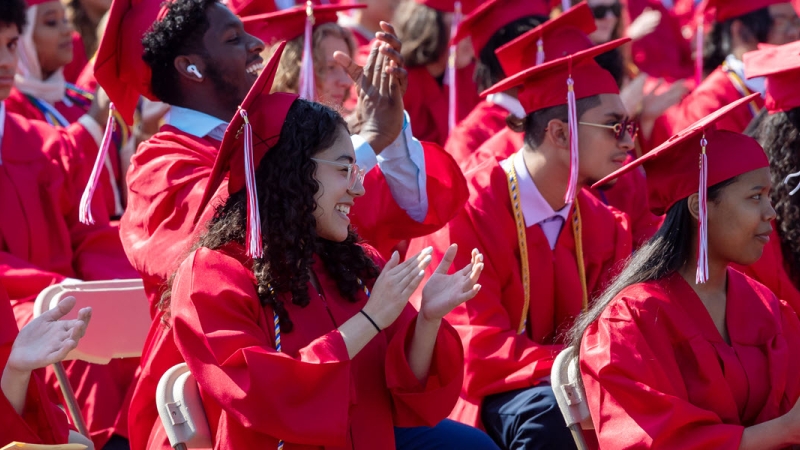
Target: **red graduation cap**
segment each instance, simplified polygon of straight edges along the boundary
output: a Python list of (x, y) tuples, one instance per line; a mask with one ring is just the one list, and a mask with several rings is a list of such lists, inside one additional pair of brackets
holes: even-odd
[(540, 25), (495, 50), (498, 60), (506, 75), (511, 76), (535, 65), (591, 48), (593, 44), (588, 35), (596, 30), (596, 23), (590, 7), (584, 1), (555, 18)]
[(578, 162), (578, 123), (576, 103), (578, 99), (604, 94), (619, 94), (619, 89), (612, 75), (595, 62), (594, 57), (618, 47), (630, 41), (630, 38), (622, 38), (575, 53), (528, 69), (504, 79), (482, 93), (482, 97), (519, 86), (518, 99), (525, 110), (526, 114), (550, 107), (567, 104), (570, 142), (570, 176), (565, 197), (565, 203), (571, 203), (577, 194)]
[(97, 52), (94, 69), (96, 79), (106, 92), (125, 122), (129, 124), (133, 124), (133, 116), (140, 94), (152, 100), (158, 100), (151, 92), (151, 70), (142, 58), (144, 50), (141, 40), (152, 26), (166, 14), (167, 8), (163, 0), (114, 0), (110, 9), (107, 26)]
[(49, 2), (54, 1), (52, 0), (26, 0), (26, 3), (28, 7), (30, 7)]
[(694, 193), (700, 193), (699, 241), (697, 283), (704, 283), (708, 276), (707, 245), (707, 206), (706, 197), (708, 187), (750, 171), (770, 166), (763, 148), (752, 138), (742, 134), (717, 128), (715, 123), (745, 106), (760, 94), (756, 93), (736, 101), (707, 116), (683, 130), (655, 149), (596, 183), (593, 187), (600, 186), (640, 166), (644, 167), (647, 175), (648, 197), (651, 210), (657, 215), (662, 215), (676, 203)]
[(441, 12), (448, 13), (452, 13), (456, 11), (455, 3), (459, 2), (461, 5), (461, 10), (463, 14), (468, 14), (474, 10), (477, 5), (477, 0), (466, 0), (462, 1), (456, 0), (414, 0), (419, 4), (423, 5)]
[(255, 182), (255, 171), (263, 157), (278, 141), (285, 118), (290, 108), (298, 96), (294, 94), (270, 92), (285, 44), (283, 41), (276, 50), (240, 106), (239, 110), (227, 127), (204, 194), (194, 220), (197, 221), (228, 173), (228, 193), (235, 193), (246, 187), (248, 200), (248, 216), (247, 249), (248, 255), (255, 257), (262, 257), (261, 224)]
[(227, 0), (227, 7), (235, 14), (241, 17), (244, 17), (253, 15), (270, 13), (278, 10), (275, 4), (274, 0)]
[(786, 0), (705, 0), (699, 12), (707, 17), (711, 16), (718, 22), (723, 22), (758, 10), (774, 4), (786, 3)]
[(744, 54), (745, 73), (747, 78), (766, 77), (766, 86), (765, 105), (769, 113), (785, 112), (800, 106), (800, 86), (797, 81), (800, 77), (800, 40), (785, 45), (764, 47)]
[(451, 42), (455, 43), (469, 36), (472, 36), (472, 44), (477, 56), (481, 51), (496, 32), (505, 26), (524, 17), (535, 16), (549, 17), (550, 11), (549, 4), (544, 0), (490, 0), (480, 6), (463, 19), (459, 25), (456, 34), (451, 38)]

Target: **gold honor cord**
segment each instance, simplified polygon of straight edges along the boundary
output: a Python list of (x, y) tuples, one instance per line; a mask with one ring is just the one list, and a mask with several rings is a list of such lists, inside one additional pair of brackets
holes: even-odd
[[(737, 91), (744, 97), (752, 94), (752, 93), (738, 74), (729, 68), (728, 63), (723, 61), (722, 68)], [(751, 113), (754, 117), (758, 115), (760, 111), (760, 109), (754, 99), (748, 105)]]
[[(505, 171), (512, 208), (512, 213), (515, 219), (518, 243), (520, 251), (521, 269), (521, 275), (523, 286), (524, 303), (519, 325), (517, 330), (520, 335), (526, 330), (527, 318), (530, 305), (530, 272), (527, 247), (526, 230), (519, 195), (519, 191), (515, 167), (513, 159), (519, 155), (515, 153), (509, 161), (508, 167)], [(582, 291), (582, 303), (584, 312), (588, 307), (588, 295), (583, 254), (582, 235), (582, 229), (578, 201), (574, 202), (575, 209), (573, 223), (573, 230), (576, 248), (576, 256)]]

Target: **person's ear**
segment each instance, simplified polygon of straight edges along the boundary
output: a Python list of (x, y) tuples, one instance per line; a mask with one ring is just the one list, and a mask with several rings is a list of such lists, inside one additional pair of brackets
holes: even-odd
[(695, 220), (699, 219), (699, 193), (692, 193), (687, 199), (687, 206), (689, 213), (693, 216)]
[(205, 66), (199, 58), (187, 55), (182, 55), (175, 58), (174, 62), (174, 66), (180, 75), (186, 79), (197, 82), (202, 82), (204, 78)]
[(553, 119), (549, 121), (545, 130), (545, 139), (557, 147), (562, 148), (569, 148), (569, 130), (568, 123), (559, 119)]

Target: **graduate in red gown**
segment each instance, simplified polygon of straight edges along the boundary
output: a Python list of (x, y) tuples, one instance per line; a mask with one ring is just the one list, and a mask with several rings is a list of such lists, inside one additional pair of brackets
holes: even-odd
[[(417, 427), (434, 427), (448, 414), (460, 391), (463, 358), (457, 333), (441, 318), (455, 306), (473, 297), (481, 287), (475, 285), (482, 269), (482, 257), (476, 249), (469, 264), (452, 276), (445, 274), (457, 250), (452, 247), (436, 278), (424, 286), (419, 314), (407, 301), (422, 280), (422, 271), (430, 264), (429, 250), (400, 263), (396, 252), (381, 271), (382, 261), (370, 247), (359, 244), (348, 217), (351, 206), (364, 193), (363, 178), (343, 118), (329, 108), (283, 93), (268, 94), (274, 73), (263, 73), (241, 105), (241, 113), (227, 127), (203, 203), (215, 194), (229, 171), (228, 189), (230, 195), (209, 224), (207, 233), (177, 271), (169, 297), (161, 305), (171, 326), (161, 330), (174, 336), (181, 360), (185, 360), (197, 380), (217, 448), (354, 448), (401, 448), (405, 434)], [(496, 448), (486, 436), (474, 429), (446, 421), (449, 443), (442, 448)], [(166, 448), (160, 422), (154, 422), (147, 449)], [(482, 437), (487, 446), (475, 446), (475, 439)]]
[[(434, 261), (440, 260), (452, 241), (462, 248), (476, 247), (484, 253), (486, 267), (481, 281), (482, 289), (473, 300), (455, 309), (447, 318), (458, 330), (465, 348), (465, 377), (461, 397), (450, 417), (470, 425), (481, 426), (504, 448), (572, 448), (572, 439), (559, 412), (548, 381), (553, 358), (564, 347), (560, 335), (613, 276), (617, 264), (631, 253), (631, 238), (627, 216), (602, 204), (582, 187), (620, 168), (633, 144), (632, 133), (614, 78), (594, 62), (593, 56), (628, 41), (623, 39), (558, 59), (524, 71), (501, 82), (491, 91), (502, 91), (518, 85), (520, 101), (527, 112), (525, 145), (507, 160), (489, 159), (466, 174), (471, 196), (464, 210), (441, 231), (411, 242), (410, 252), (432, 244)], [(569, 133), (571, 106), (565, 105), (570, 68), (577, 101), (578, 133)], [(579, 135), (578, 154), (577, 178), (570, 175), (571, 136)], [(621, 133), (596, 125), (620, 125)], [(456, 265), (466, 260), (461, 254)]]
[[(478, 92), (482, 92), (506, 77), (514, 74), (519, 71), (506, 71), (495, 52), (498, 49), (548, 20), (551, 6), (544, 0), (521, 2), (509, 0), (493, 0), (483, 4), (467, 16), (458, 26), (458, 30), (452, 41), (457, 43), (469, 37), (477, 59), (474, 76), (477, 84)], [(494, 94), (491, 99), (481, 100), (470, 113), (451, 131), (444, 147), (460, 164), (489, 137), (506, 126), (506, 117), (510, 114), (524, 118), (524, 112), (512, 89), (511, 92)], [(532, 66), (535, 58), (535, 50), (533, 54), (525, 52), (520, 67), (524, 68)], [(589, 21), (593, 23), (589, 12)]]
[[(108, 215), (99, 196), (91, 206), (97, 223), (85, 226), (78, 221), (80, 193), (87, 176), (84, 171), (92, 165), (76, 148), (74, 135), (39, 121), (27, 119), (4, 110), (0, 104), (0, 134), (0, 201), (3, 213), (0, 222), (0, 280), (8, 292), (18, 325), (22, 327), (31, 320), (33, 301), (42, 289), (69, 278), (89, 281), (137, 277), (124, 254), (117, 230), (108, 223)], [(101, 449), (114, 433), (125, 437), (127, 425), (115, 425), (133, 372), (129, 362), (114, 362), (107, 366), (98, 366), (75, 361), (65, 365), (96, 446)], [(1, 38), (0, 73), (12, 74), (17, 66), (17, 55), (13, 45), (20, 36), (20, 27), (24, 24), (25, 4), (19, 0), (2, 5), (0, 20)], [(12, 78), (4, 76), (0, 89), (0, 100), (8, 95), (13, 84)], [(57, 391), (55, 377), (48, 369), (47, 380), (54, 396)]]
[(800, 348), (800, 323), (794, 311), (764, 286), (728, 266), (732, 263), (747, 265), (757, 260), (769, 238), (776, 211), (771, 207), (769, 162), (757, 141), (741, 134), (718, 128), (718, 122), (752, 99), (747, 97), (694, 124), (643, 158), (601, 181), (600, 184), (642, 164), (647, 172), (650, 203), (655, 212), (668, 214), (657, 235), (635, 254), (622, 273), (572, 331), (573, 344), (580, 347), (580, 369), (600, 448), (777, 449), (800, 443), (800, 406), (796, 406), (800, 393), (799, 362), (796, 356)]
[[(670, 108), (655, 123), (652, 133), (648, 138), (647, 148), (654, 148), (676, 133), (719, 108), (754, 92), (764, 95), (763, 78), (746, 80), (742, 58), (744, 52), (756, 50), (759, 43), (779, 45), (800, 39), (800, 28), (797, 24), (797, 15), (791, 3), (779, 0), (727, 0), (707, 2), (715, 20), (712, 32), (706, 37), (707, 45), (705, 64), (706, 70), (713, 70), (706, 79), (678, 104)], [(757, 97), (749, 106), (723, 119), (718, 126), (741, 133), (764, 105), (763, 98)]]
[[(78, 144), (77, 149), (85, 154), (88, 159), (94, 158), (100, 145), (105, 125), (107, 108), (97, 104), (93, 91), (85, 90), (65, 80), (64, 71), (65, 65), (74, 59), (76, 51), (71, 39), (73, 34), (72, 27), (66, 21), (66, 9), (60, 0), (28, 0), (27, 24), (18, 46), (20, 57), (14, 88), (4, 103), (8, 111), (30, 119), (45, 121), (51, 125), (68, 129)], [(110, 215), (119, 217), (123, 210), (123, 201), (120, 184), (121, 174), (118, 152), (111, 152), (101, 178), (102, 194)]]
[(740, 268), (744, 273), (770, 288), (778, 298), (787, 302), (796, 311), (800, 311), (800, 254), (797, 247), (798, 226), (797, 207), (800, 200), (795, 188), (797, 184), (796, 179), (800, 166), (796, 143), (800, 126), (796, 118), (800, 107), (800, 91), (795, 82), (800, 70), (800, 59), (798, 53), (800, 41), (788, 44), (746, 53), (744, 57), (746, 76), (751, 77), (765, 77), (765, 103), (766, 115), (761, 118), (752, 135), (763, 147), (769, 159), (772, 178), (772, 201), (777, 213), (773, 232), (761, 258), (749, 266)]
[(77, 319), (69, 321), (58, 321), (74, 307), (75, 299), (71, 297), (64, 299), (53, 309), (46, 312), (19, 331), (5, 290), (0, 284), (0, 365), (2, 376), (0, 383), (0, 419), (3, 425), (0, 429), (0, 445), (4, 446), (14, 441), (32, 444), (45, 444), (52, 445), (66, 443), (70, 432), (65, 414), (49, 397), (37, 370), (63, 360), (69, 351), (75, 348), (85, 331), (91, 316), (91, 308), (82, 308)]
[[(419, 140), (445, 145), (450, 129), (450, 113), (454, 115), (453, 120), (456, 124), (467, 116), (479, 101), (477, 87), (472, 77), (474, 72), (473, 49), (467, 39), (448, 49), (453, 23), (459, 14), (454, 12), (456, 2), (461, 6), (461, 14), (467, 15), (475, 8), (471, 1), (455, 2), (451, 0), (415, 0), (401, 3), (395, 15), (399, 38), (404, 42), (402, 53), (408, 69), (409, 88), (404, 96), (405, 106), (415, 127), (414, 134)], [(456, 86), (456, 106), (450, 107), (450, 85), (454, 82)], [(448, 53), (455, 51), (454, 66), (448, 70)], [(454, 80), (448, 80), (449, 70), (452, 70)]]
[(657, 79), (662, 78), (668, 83), (694, 76), (695, 67), (690, 40), (683, 36), (681, 23), (676, 15), (663, 4), (662, 0), (627, 0), (626, 5), (630, 18), (633, 22), (644, 13), (651, 14), (647, 11), (657, 11), (660, 15), (660, 20), (653, 30), (645, 35), (633, 41), (631, 45), (631, 53), (632, 61), (639, 70)]

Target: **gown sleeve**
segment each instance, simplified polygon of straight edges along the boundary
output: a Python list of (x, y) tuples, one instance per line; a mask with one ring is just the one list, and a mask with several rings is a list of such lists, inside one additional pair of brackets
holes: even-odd
[(717, 414), (691, 404), (680, 391), (683, 382), (672, 378), (665, 366), (666, 361), (674, 361), (669, 350), (670, 341), (666, 333), (643, 333), (637, 311), (623, 300), (613, 301), (600, 318), (585, 332), (582, 343), (580, 367), (592, 418), (601, 448), (628, 449), (672, 448), (687, 449), (738, 449), (744, 430), (743, 426), (723, 423)]

